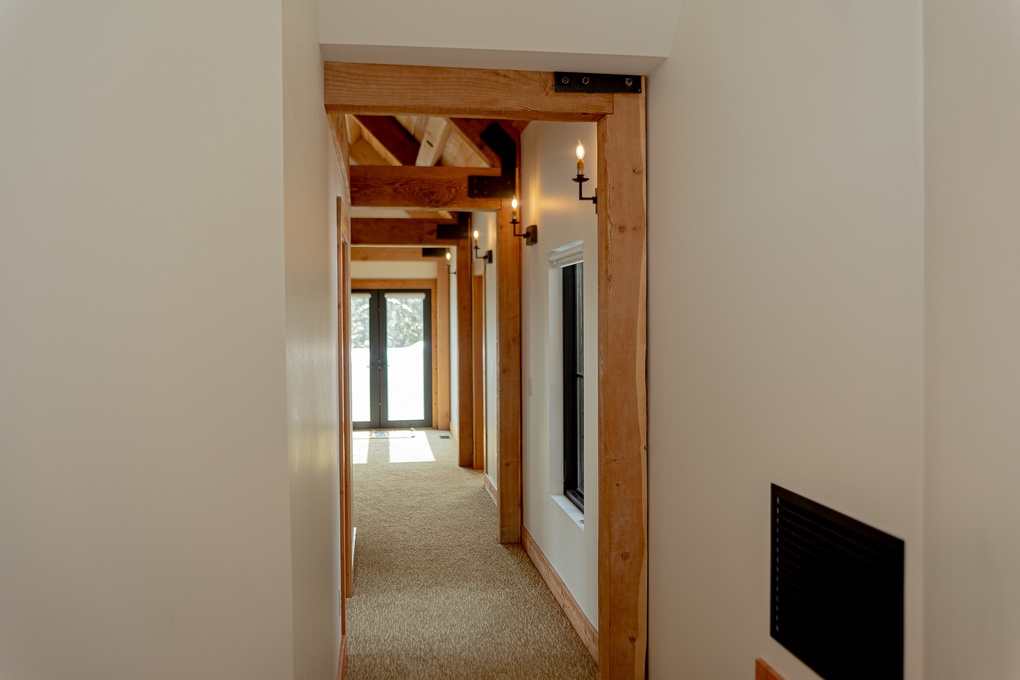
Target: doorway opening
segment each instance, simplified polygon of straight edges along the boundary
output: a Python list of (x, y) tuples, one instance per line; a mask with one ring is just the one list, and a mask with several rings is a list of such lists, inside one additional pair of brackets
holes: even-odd
[(382, 429), (432, 426), (432, 375), (433, 351), (431, 313), (431, 291), (427, 289), (370, 289), (351, 291), (351, 343), (352, 416), (354, 429)]

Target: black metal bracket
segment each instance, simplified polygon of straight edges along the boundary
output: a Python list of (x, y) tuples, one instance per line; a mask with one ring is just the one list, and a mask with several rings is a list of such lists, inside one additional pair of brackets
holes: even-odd
[(531, 225), (525, 228), (523, 232), (519, 233), (517, 228), (522, 222), (517, 219), (516, 211), (515, 211), (511, 220), (511, 224), (513, 228), (513, 236), (525, 238), (525, 245), (532, 246), (538, 242), (538, 232), (537, 225)]
[(578, 197), (580, 201), (591, 201), (595, 206), (596, 214), (597, 212), (597, 194), (587, 197), (583, 195), (583, 184), (591, 179), (579, 173), (575, 178), (571, 179), (578, 184)]
[(499, 123), (493, 122), (480, 133), (480, 138), (499, 157), (501, 165), (501, 173), (498, 177), (473, 175), (468, 177), (468, 197), (473, 198), (512, 198), (516, 192), (517, 156), (517, 143), (503, 128)]
[(469, 238), (470, 230), (470, 214), (465, 212), (458, 212), (456, 215), (458, 220), (458, 224), (436, 224), (436, 238), (440, 240), (459, 240)]
[(554, 72), (554, 91), (560, 93), (642, 93), (642, 76), (630, 75), (601, 74), (564, 72)]

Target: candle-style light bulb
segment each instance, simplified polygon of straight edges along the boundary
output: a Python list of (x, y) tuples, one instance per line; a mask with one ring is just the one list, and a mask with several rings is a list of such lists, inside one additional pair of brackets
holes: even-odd
[(579, 139), (576, 149), (577, 165), (577, 174), (580, 176), (584, 175), (584, 163), (585, 149), (583, 145)]
[(447, 261), (451, 261), (452, 257), (450, 252), (448, 250), (445, 255), (445, 257)]
[(517, 198), (518, 197), (514, 196), (511, 203), (512, 209), (516, 211), (518, 208), (519, 203)]
[(476, 242), (478, 241), (479, 237), (479, 231), (477, 230), (476, 229), (473, 233), (473, 237)]

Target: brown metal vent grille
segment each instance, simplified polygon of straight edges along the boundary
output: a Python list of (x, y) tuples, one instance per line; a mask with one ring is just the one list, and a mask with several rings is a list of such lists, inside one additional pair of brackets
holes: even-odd
[(865, 677), (875, 680), (903, 680), (904, 564), (904, 541), (773, 484), (772, 487), (771, 636), (826, 680), (853, 680)]

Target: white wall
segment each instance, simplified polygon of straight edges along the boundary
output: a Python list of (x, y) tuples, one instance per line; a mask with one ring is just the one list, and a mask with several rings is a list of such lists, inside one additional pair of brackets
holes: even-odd
[[(351, 275), (353, 279), (390, 279), (394, 280), (409, 279), (437, 279), (437, 263), (430, 261), (351, 261)], [(443, 270), (445, 275), (445, 264)]]
[(294, 678), (310, 680), (335, 677), (341, 632), (339, 601), (339, 471), (338, 330), (336, 197), (340, 190), (341, 176), (323, 107), (322, 70), (318, 42), (318, 17), (316, 0), (284, 0), (283, 5), (283, 133), (284, 243), (286, 272), (287, 374), (287, 399), (294, 634)]
[(1015, 3), (1002, 0), (979, 0), (962, 4), (940, 0), (925, 0), (927, 295), (927, 389), (925, 669), (929, 680), (1020, 677), (1020, 583), (1020, 538), (1016, 530), (1020, 509), (1016, 485), (1020, 475), (1020, 420), (1016, 417), (1020, 406), (1020, 317), (1017, 313), (1016, 292), (1020, 287), (1020, 203), (1016, 200), (1020, 177), (1020, 87), (1016, 66), (1020, 57), (1020, 17)]
[[(97, 4), (6, 2), (0, 8), (0, 149), (0, 324), (0, 676), (21, 680), (139, 678), (260, 678), (278, 680), (294, 677), (293, 632), (304, 627), (301, 601), (293, 598), (288, 446), (288, 347), (304, 330), (286, 323), (284, 236), (284, 128), (280, 1), (139, 3), (120, 0)], [(325, 421), (323, 438), (332, 439), (334, 423)]]
[[(667, 56), (679, 5), (675, 0), (633, 0), (628, 3), (600, 0), (549, 3), (538, 0), (522, 0), (510, 7), (491, 0), (437, 0), (429, 4), (427, 11), (394, 11), (394, 5), (366, 0), (319, 0), (323, 54), (327, 60), (492, 68), (510, 68), (540, 70), (590, 70), (611, 72), (646, 73)], [(592, 46), (597, 46), (598, 54), (592, 54)]]
[(668, 61), (649, 78), (649, 333), (650, 673), (652, 678), (672, 678), (679, 667), (698, 680), (748, 678), (755, 656), (764, 656), (787, 680), (805, 680), (816, 676), (769, 637), (769, 484), (773, 481), (906, 540), (906, 679), (922, 679), (923, 247), (921, 7), (919, 0), (896, 2), (686, 0)]
[[(595, 628), (598, 624), (598, 321), (597, 217), (591, 203), (577, 201), (576, 184), (570, 180), (576, 173), (575, 145), (579, 139), (586, 145), (587, 176), (595, 177), (597, 165), (595, 124), (531, 123), (522, 136), (522, 226), (537, 223), (540, 235), (536, 245), (522, 248), (522, 328), (524, 524)], [(582, 524), (575, 519), (576, 510), (563, 495), (562, 358), (562, 335), (560, 269), (549, 266), (549, 252), (580, 239), (583, 243), (584, 261), (585, 445), (585, 506)], [(590, 195), (594, 189), (588, 185), (586, 193)]]

